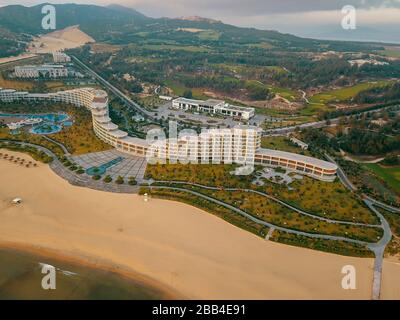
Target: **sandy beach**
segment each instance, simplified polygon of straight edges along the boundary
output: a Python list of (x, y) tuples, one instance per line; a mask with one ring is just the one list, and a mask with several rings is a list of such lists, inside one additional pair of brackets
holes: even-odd
[[(0, 175), (2, 179), (0, 190), (0, 246), (14, 245), (50, 253), (92, 264), (112, 267), (116, 270), (130, 271), (167, 288), (182, 298), (217, 299), (370, 299), (371, 295), (373, 260), (339, 256), (268, 242), (236, 227), (208, 213), (181, 203), (154, 199), (144, 203), (142, 196), (111, 194), (72, 186), (53, 173), (47, 165), (41, 164), (36, 168), (25, 168), (0, 158)], [(387, 299), (400, 298), (398, 281), (400, 266), (392, 263), (384, 263), (383, 297)], [(341, 270), (344, 265), (355, 265), (357, 272), (357, 290), (342, 290), (341, 285), (342, 275)], [(18, 206), (11, 205), (9, 200), (20, 196), (24, 202)]]

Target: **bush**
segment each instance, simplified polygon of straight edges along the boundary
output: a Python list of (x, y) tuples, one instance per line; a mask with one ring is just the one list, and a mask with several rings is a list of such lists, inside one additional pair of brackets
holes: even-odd
[(83, 174), (85, 171), (81, 168), (77, 170), (76, 173), (79, 174)]
[(128, 184), (133, 186), (136, 185), (137, 185), (137, 181), (136, 181), (135, 177), (129, 177)]
[(96, 175), (92, 177), (92, 179), (97, 181), (101, 179), (101, 176), (100, 175)]
[(120, 185), (124, 184), (124, 180), (122, 176), (118, 176), (118, 177), (115, 182)]
[(109, 175), (107, 175), (104, 179), (103, 181), (106, 183), (108, 183), (112, 182), (112, 177)]

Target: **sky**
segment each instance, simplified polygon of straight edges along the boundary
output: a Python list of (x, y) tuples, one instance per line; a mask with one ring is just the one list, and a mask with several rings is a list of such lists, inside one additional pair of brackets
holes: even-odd
[[(86, 3), (102, 5), (113, 4), (121, 4), (135, 9), (151, 17), (176, 17), (196, 15), (219, 20), (228, 23), (240, 26), (253, 27), (261, 29), (275, 30), (307, 37), (332, 39), (359, 40), (386, 41), (400, 43), (400, 0), (163, 0), (94, 0), (80, 1), (76, 0), (75, 3)], [(356, 30), (344, 30), (341, 26), (343, 15), (341, 11), (344, 5), (353, 5), (356, 9)], [(0, 0), (0, 5), (19, 4), (32, 5), (44, 2), (33, 0)], [(74, 2), (74, 0), (67, 1), (53, 0), (52, 3), (63, 3)]]

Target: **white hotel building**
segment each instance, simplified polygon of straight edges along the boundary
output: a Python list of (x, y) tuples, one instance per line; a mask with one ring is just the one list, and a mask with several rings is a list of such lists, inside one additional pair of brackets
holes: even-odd
[(230, 129), (217, 130), (213, 129), (203, 132), (195, 139), (189, 135), (180, 136), (175, 140), (171, 138), (167, 140), (160, 139), (155, 143), (142, 139), (131, 137), (125, 132), (119, 129), (117, 125), (112, 122), (109, 116), (108, 101), (108, 96), (105, 91), (88, 88), (83, 88), (53, 93), (35, 94), (0, 88), (0, 101), (4, 103), (23, 100), (28, 101), (51, 101), (71, 104), (89, 109), (92, 114), (94, 132), (103, 141), (113, 146), (118, 150), (132, 155), (145, 157), (151, 155), (150, 159), (157, 159), (161, 162), (166, 159), (171, 160), (179, 159), (182, 150), (187, 151), (191, 159), (197, 159), (199, 163), (227, 163), (256, 164), (277, 167), (282, 167), (318, 179), (326, 181), (332, 181), (336, 178), (337, 166), (333, 163), (297, 154), (261, 148), (262, 129), (256, 127), (240, 126)]
[(220, 100), (210, 99), (205, 101), (201, 100), (196, 100), (181, 97), (173, 100), (173, 108), (177, 109), (186, 110), (190, 110), (198, 112), (205, 112), (213, 114), (218, 114), (231, 117), (238, 118), (245, 120), (251, 119), (255, 114), (255, 109), (253, 108), (236, 106), (229, 104), (224, 101)]
[(68, 77), (68, 69), (62, 65), (42, 65), (40, 66), (29, 65), (25, 66), (16, 66), (14, 70), (15, 77), (20, 78), (37, 78), (41, 77), (50, 78), (57, 78)]

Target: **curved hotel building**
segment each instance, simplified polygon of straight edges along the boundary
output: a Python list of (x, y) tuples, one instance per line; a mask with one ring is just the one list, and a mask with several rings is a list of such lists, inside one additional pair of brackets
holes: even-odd
[(200, 163), (225, 163), (256, 164), (277, 167), (282, 167), (314, 178), (326, 181), (332, 181), (336, 178), (337, 166), (333, 163), (297, 154), (261, 148), (262, 129), (256, 127), (240, 126), (230, 129), (224, 129), (220, 130), (214, 129), (204, 131), (197, 138), (190, 134), (170, 139), (162, 138), (154, 143), (146, 140), (128, 136), (126, 132), (119, 130), (118, 126), (112, 122), (109, 116), (108, 101), (108, 94), (104, 91), (91, 88), (82, 88), (52, 93), (36, 94), (0, 88), (0, 102), (11, 102), (20, 100), (36, 102), (49, 100), (51, 101), (72, 104), (79, 107), (85, 107), (91, 111), (92, 115), (94, 133), (103, 141), (115, 147), (119, 151), (156, 160), (157, 162), (180, 160), (180, 155), (183, 149), (185, 154), (190, 154), (190, 160)]

